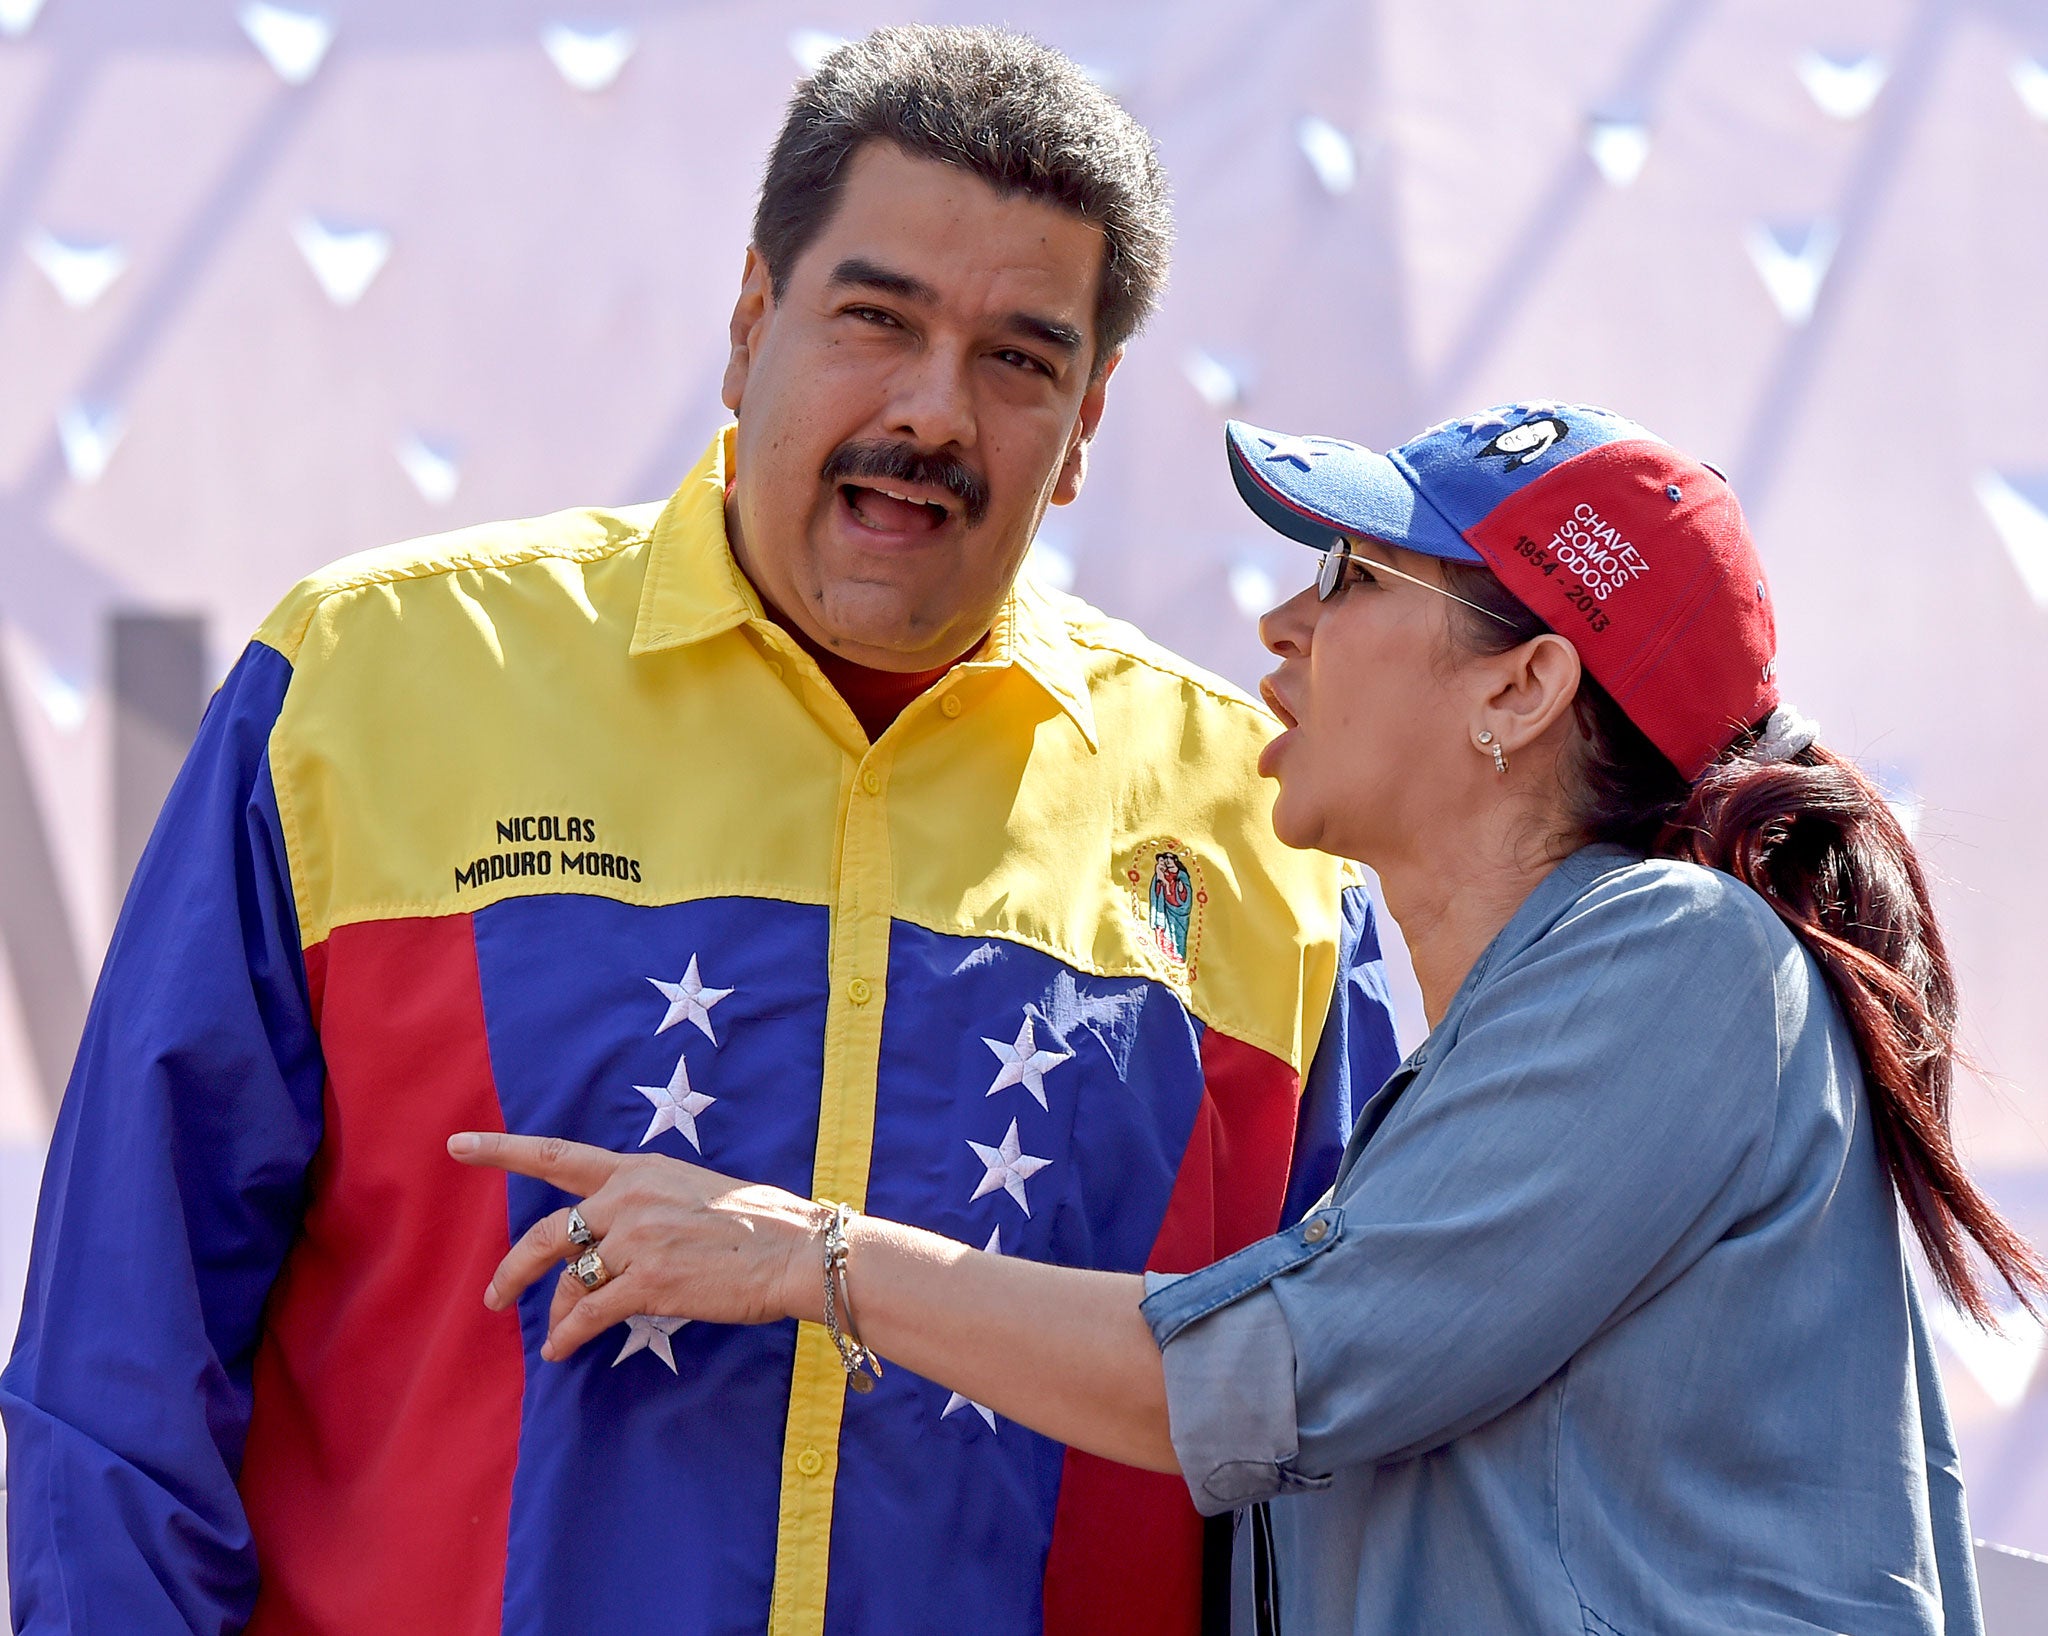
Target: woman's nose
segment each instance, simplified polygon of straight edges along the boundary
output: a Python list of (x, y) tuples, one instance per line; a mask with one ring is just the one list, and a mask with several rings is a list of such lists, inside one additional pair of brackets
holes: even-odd
[(1322, 604), (1317, 596), (1315, 587), (1311, 585), (1263, 615), (1259, 624), (1259, 638), (1269, 651), (1281, 658), (1305, 656), (1309, 651)]

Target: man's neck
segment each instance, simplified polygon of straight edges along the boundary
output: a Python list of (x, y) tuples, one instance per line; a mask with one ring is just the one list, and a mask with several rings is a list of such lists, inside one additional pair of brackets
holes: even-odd
[(870, 742), (879, 738), (901, 713), (903, 709), (982, 645), (986, 632), (960, 654), (933, 669), (910, 672), (884, 670), (859, 664), (834, 652), (815, 639), (776, 605), (747, 568), (732, 485), (728, 482), (725, 498), (726, 531), (736, 564), (760, 597), (767, 616), (809, 654), (858, 720)]
[(915, 672), (888, 671), (862, 665), (836, 654), (816, 641), (763, 595), (764, 612), (815, 660), (825, 677), (850, 708), (871, 742), (878, 739), (903, 709), (982, 645), (978, 641), (964, 653), (936, 668)]

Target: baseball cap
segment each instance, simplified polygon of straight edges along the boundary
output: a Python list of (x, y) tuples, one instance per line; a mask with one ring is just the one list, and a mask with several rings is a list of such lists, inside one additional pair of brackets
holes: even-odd
[(1377, 540), (1451, 561), (1485, 565), (1524, 604), (1576, 647), (1585, 668), (1689, 781), (1778, 705), (1775, 620), (1766, 581), (1741, 508), (1724, 477), (1629, 420), (1595, 407), (1531, 401), (1437, 425), (1385, 455), (1335, 437), (1284, 435), (1232, 420), (1225, 437), (1234, 482), (1251, 509), (1277, 531), (1324, 551), (1346, 538)]

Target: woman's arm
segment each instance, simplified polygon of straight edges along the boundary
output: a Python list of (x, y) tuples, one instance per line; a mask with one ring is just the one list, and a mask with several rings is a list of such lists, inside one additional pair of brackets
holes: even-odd
[[(1139, 1276), (1058, 1267), (979, 1251), (919, 1229), (860, 1215), (850, 1223), (847, 1289), (860, 1339), (881, 1356), (1047, 1436), (1097, 1455), (1157, 1471), (1178, 1471), (1169, 1437), (1162, 1357), (1138, 1309), (1145, 1290)], [(556, 1283), (544, 1356), (556, 1362), (632, 1314), (647, 1313), (729, 1323), (823, 1318), (825, 1207), (773, 1188), (742, 1185), (707, 1169), (657, 1155), (624, 1155), (555, 1139), (482, 1132), (457, 1134), (448, 1145), (456, 1159), (536, 1177), (575, 1194), (611, 1277), (593, 1291), (565, 1272)], [(493, 1309), (510, 1309), (524, 1290), (575, 1252), (563, 1209), (541, 1219), (511, 1248), (484, 1297)]]

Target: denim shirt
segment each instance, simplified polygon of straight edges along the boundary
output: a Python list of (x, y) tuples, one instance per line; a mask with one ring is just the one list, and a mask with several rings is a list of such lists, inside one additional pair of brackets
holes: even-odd
[(1815, 964), (1764, 900), (1722, 873), (1597, 845), (1573, 855), (1541, 882), (1478, 961), (1434, 1032), (1363, 1109), (1332, 1192), (1296, 1226), (1188, 1277), (1155, 1281), (1142, 1309), (1164, 1351), (1173, 1443), (1197, 1506), (1211, 1514), (1270, 1499), (1270, 1576), (1287, 1636), (1420, 1631), (1660, 1636), (1715, 1632), (1981, 1633), (1956, 1449), (1851, 1036)]

